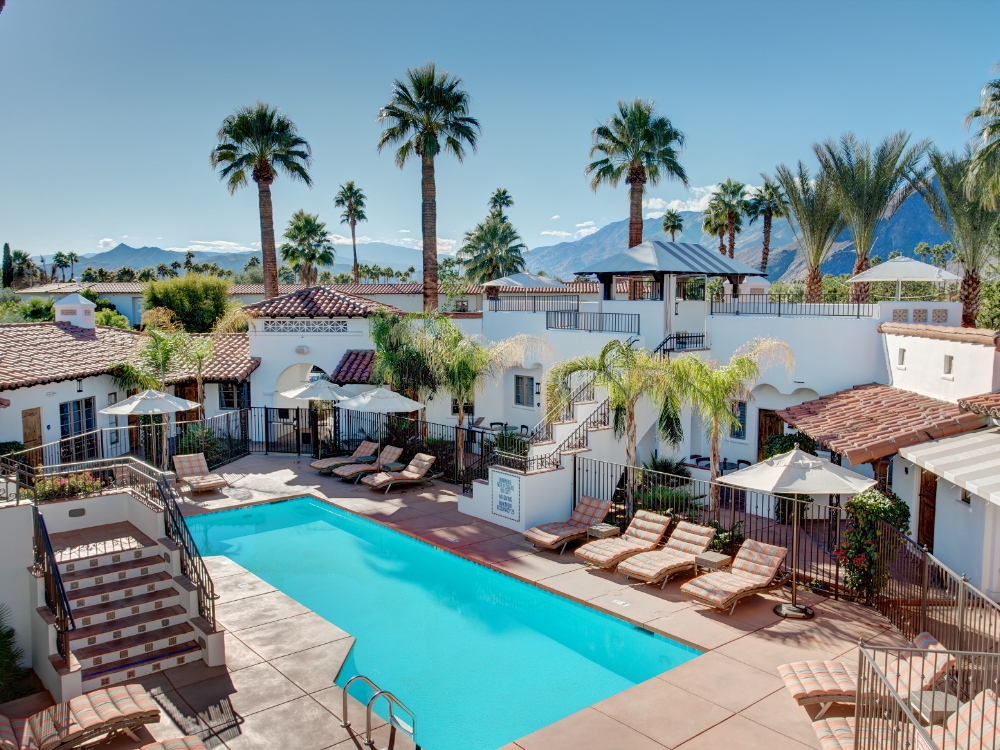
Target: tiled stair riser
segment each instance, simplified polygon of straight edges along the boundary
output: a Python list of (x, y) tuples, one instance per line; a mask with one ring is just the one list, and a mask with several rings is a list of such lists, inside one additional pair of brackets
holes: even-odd
[(136, 644), (123, 645), (122, 648), (99, 655), (87, 657), (80, 653), (75, 652), (81, 667), (85, 670), (95, 667), (112, 665), (116, 662), (133, 657), (138, 657), (151, 652), (155, 652), (192, 642), (194, 629), (190, 627), (186, 632), (180, 632), (174, 635), (167, 635), (155, 632), (150, 633), (151, 640)]
[(131, 560), (160, 558), (162, 560), (162, 548), (158, 545), (154, 545), (132, 549), (113, 551), (87, 557), (76, 557), (68, 559), (59, 559), (63, 555), (57, 555), (59, 569), (61, 574), (77, 572), (91, 568), (107, 566)]
[(133, 666), (89, 679), (84, 679), (82, 683), (84, 692), (132, 680), (170, 668), (202, 659), (203, 653), (197, 642), (190, 642), (187, 647), (191, 649), (177, 654)]
[[(136, 636), (189, 621), (187, 613), (180, 605), (165, 606), (134, 615), (117, 615), (113, 620), (99, 620), (95, 622), (95, 618), (91, 618), (90, 626), (84, 626), (77, 622), (77, 631), (70, 633), (70, 647), (72, 651), (122, 638)], [(142, 622), (127, 624), (130, 618), (141, 618)], [(100, 632), (89, 634), (84, 631), (93, 631), (94, 628), (100, 628)]]
[(95, 586), (114, 583), (121, 581), (134, 581), (140, 578), (165, 571), (166, 567), (162, 557), (149, 557), (135, 561), (142, 564), (122, 570), (113, 570), (109, 572), (103, 572), (102, 568), (97, 568), (92, 576), (89, 570), (63, 573), (63, 583), (68, 597), (73, 597), (75, 592)]

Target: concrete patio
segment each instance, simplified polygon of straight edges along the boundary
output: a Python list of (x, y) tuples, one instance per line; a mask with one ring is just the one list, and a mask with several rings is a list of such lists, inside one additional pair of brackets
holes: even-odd
[[(818, 708), (802, 709), (792, 701), (777, 675), (776, 666), (792, 660), (841, 658), (855, 662), (857, 642), (905, 645), (905, 639), (873, 609), (803, 593), (799, 597), (817, 610), (811, 621), (782, 620), (771, 611), (778, 597), (753, 597), (740, 603), (731, 618), (695, 605), (678, 593), (685, 576), (661, 589), (583, 567), (569, 549), (564, 555), (534, 549), (511, 530), (459, 513), (455, 486), (443, 484), (382, 494), (315, 474), (305, 457), (255, 454), (222, 468), (232, 486), (218, 493), (182, 494), (185, 515), (309, 494), (459, 555), (705, 651), (702, 656), (508, 744), (504, 750), (530, 750), (707, 749), (792, 750), (820, 747), (809, 722)], [(341, 692), (332, 682), (354, 639), (225, 558), (209, 559), (218, 594), (218, 618), (227, 631), (227, 666), (209, 670), (200, 662), (166, 671), (147, 682), (164, 710), (164, 721), (147, 729), (150, 736), (161, 739), (186, 733), (203, 736), (208, 744), (238, 750), (279, 746), (293, 740), (296, 750), (354, 746), (340, 726)], [(364, 708), (355, 703), (351, 720), (360, 724)], [(132, 749), (142, 745), (119, 741), (108, 747)], [(838, 705), (829, 714), (853, 711)]]

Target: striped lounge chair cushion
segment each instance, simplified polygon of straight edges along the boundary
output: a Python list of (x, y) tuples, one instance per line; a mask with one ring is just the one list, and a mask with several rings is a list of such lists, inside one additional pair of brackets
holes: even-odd
[(680, 590), (716, 607), (724, 607), (741, 595), (765, 586), (773, 580), (782, 561), (787, 553), (787, 549), (752, 540), (746, 540), (739, 550), (730, 570), (712, 573), (685, 583)]
[(173, 462), (177, 475), (182, 478), (191, 477), (198, 477), (210, 474), (205, 457), (201, 452), (196, 454), (178, 455), (173, 456)]
[(686, 568), (693, 568), (695, 563), (696, 555), (664, 549), (655, 551), (643, 552), (626, 559), (618, 565), (617, 572), (635, 578), (651, 582), (657, 581), (674, 572)]
[(580, 499), (573, 511), (568, 523), (581, 525), (585, 528), (598, 524), (604, 521), (610, 506), (610, 499), (606, 500), (601, 500), (594, 497), (583, 495)]
[[(928, 634), (922, 634), (915, 639), (915, 647), (925, 649), (925, 653), (911, 652), (893, 664), (887, 665), (886, 676), (893, 688), (905, 698), (912, 690), (930, 690), (934, 685), (954, 664), (954, 659), (937, 640)], [(916, 646), (918, 641), (922, 646)]]
[(363, 457), (370, 456), (378, 449), (377, 443), (365, 440), (359, 446), (350, 456), (344, 456), (321, 459), (310, 463), (310, 467), (318, 470), (322, 470), (352, 463)]
[(6, 716), (0, 714), (0, 750), (19, 750), (17, 738), (10, 721)]
[(624, 559), (637, 553), (654, 549), (662, 538), (670, 522), (671, 518), (640, 509), (635, 515), (624, 535), (619, 538), (602, 539), (584, 545), (575, 551), (576, 556), (597, 567), (613, 567)]
[(949, 718), (943, 727), (938, 726), (931, 729), (931, 739), (941, 748), (961, 748), (961, 750), (996, 750), (1000, 745), (1000, 738), (997, 734), (998, 696), (991, 690), (987, 689), (974, 697), (972, 701), (964, 704)]
[(588, 527), (582, 524), (570, 522), (551, 522), (534, 527), (524, 532), (523, 536), (526, 540), (539, 547), (548, 548), (560, 546), (567, 540), (580, 535), (586, 534)]
[(386, 446), (380, 453), (378, 458), (374, 464), (352, 464), (334, 469), (333, 474), (339, 477), (348, 478), (363, 473), (376, 471), (381, 468), (386, 464), (396, 462), (402, 453), (402, 449), (391, 446)]
[(855, 719), (852, 715), (848, 717), (831, 717), (813, 722), (813, 728), (819, 742), (821, 750), (854, 750), (855, 744)]
[(182, 478), (182, 481), (188, 485), (194, 491), (199, 491), (215, 489), (228, 486), (227, 480), (219, 474), (207, 474), (202, 476)]
[(418, 453), (410, 460), (408, 466), (400, 473), (404, 478), (411, 479), (420, 479), (424, 477), (436, 460), (436, 457), (428, 454)]
[(139, 750), (208, 750), (203, 741), (195, 737), (186, 736), (181, 738), (172, 739), (153, 743), (144, 746)]
[(778, 672), (789, 692), (797, 702), (826, 698), (857, 696), (857, 667), (840, 662), (824, 661), (807, 661), (787, 664), (778, 667)]
[(786, 548), (748, 539), (743, 543), (734, 560), (729, 572), (735, 575), (748, 580), (755, 581), (762, 585), (773, 579), (788, 552)]
[(671, 534), (665, 546), (665, 550), (670, 550), (680, 554), (696, 556), (705, 552), (709, 547), (716, 532), (715, 528), (698, 525), (681, 520)]
[(670, 524), (670, 517), (639, 509), (636, 513), (621, 539), (631, 540), (637, 543), (649, 546), (651, 548), (659, 543)]

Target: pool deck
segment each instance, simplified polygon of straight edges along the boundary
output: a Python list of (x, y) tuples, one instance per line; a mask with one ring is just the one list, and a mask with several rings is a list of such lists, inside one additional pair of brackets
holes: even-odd
[[(775, 670), (779, 664), (802, 659), (856, 659), (857, 642), (905, 645), (905, 639), (874, 609), (800, 592), (799, 600), (813, 606), (817, 616), (811, 621), (782, 620), (771, 611), (780, 596), (758, 596), (743, 600), (731, 617), (695, 605), (678, 592), (685, 575), (662, 590), (582, 566), (569, 548), (564, 555), (536, 550), (509, 529), (459, 513), (455, 486), (442, 483), (384, 494), (321, 476), (309, 468), (306, 456), (254, 455), (222, 467), (232, 486), (218, 493), (182, 494), (185, 515), (309, 494), (457, 554), (703, 650), (703, 655), (513, 742), (502, 750), (617, 750), (624, 747), (640, 750), (797, 750), (820, 747), (810, 724), (819, 707), (799, 708), (789, 696)], [(349, 647), (351, 637), (237, 566), (225, 567), (225, 557), (210, 560), (220, 598), (217, 617), (227, 630), (227, 667), (208, 669), (199, 662), (162, 672), (154, 686), (171, 719), (148, 729), (158, 740), (185, 732), (201, 734), (209, 745), (238, 750), (286, 745), (301, 750), (354, 747), (339, 723), (341, 697), (332, 680)], [(131, 750), (141, 745), (120, 741), (106, 747)], [(852, 708), (835, 706), (828, 715), (851, 712)], [(559, 690), (559, 675), (552, 675), (552, 690)], [(358, 713), (355, 725), (361, 722), (363, 708), (353, 703)]]

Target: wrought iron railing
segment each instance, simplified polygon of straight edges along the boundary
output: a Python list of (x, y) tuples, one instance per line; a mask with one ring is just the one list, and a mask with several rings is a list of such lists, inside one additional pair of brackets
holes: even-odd
[(554, 330), (578, 330), (591, 332), (640, 334), (640, 315), (629, 313), (566, 312), (547, 312), (546, 317), (546, 328)]
[(662, 355), (669, 352), (673, 352), (704, 349), (706, 337), (704, 333), (678, 333), (667, 336), (654, 350), (653, 355)]
[(489, 312), (524, 312), (577, 311), (579, 307), (579, 296), (562, 294), (556, 295), (514, 295), (504, 294), (497, 298), (491, 298), (487, 300)]
[(734, 294), (718, 293), (711, 297), (710, 310), (712, 315), (803, 316), (871, 318), (877, 313), (877, 303), (867, 303), (849, 302), (836, 295), (823, 295), (818, 302), (805, 302), (795, 295), (769, 294)]
[(558, 456), (565, 453), (586, 448), (588, 444), (588, 431), (610, 426), (611, 422), (611, 414), (610, 399), (605, 399), (587, 418), (583, 420), (577, 428), (554, 449), (553, 453)]
[(630, 294), (628, 299), (635, 300), (663, 300), (663, 286), (660, 282), (646, 279), (630, 279), (629, 284)]
[(149, 480), (142, 475), (142, 467), (151, 468), (132, 456), (123, 456), (115, 458), (73, 462), (50, 466), (30, 466), (0, 458), (0, 474), (6, 475), (7, 482), (15, 485), (16, 504), (23, 501), (40, 504), (61, 500), (98, 495), (111, 490), (134, 490), (135, 494), (155, 506), (160, 507), (153, 488), (149, 486)]
[(68, 663), (70, 651), (69, 646), (69, 635), (76, 627), (68, 599), (65, 593), (60, 573), (42, 514), (35, 507), (34, 512), (34, 570), (44, 577), (44, 593), (45, 603), (55, 620), (57, 652)]
[(566, 397), (550, 407), (545, 417), (535, 427), (529, 435), (529, 444), (536, 444), (553, 440), (553, 423), (571, 421), (574, 417), (574, 404), (593, 400), (594, 396), (593, 377), (588, 375), (574, 388), (570, 392)]

